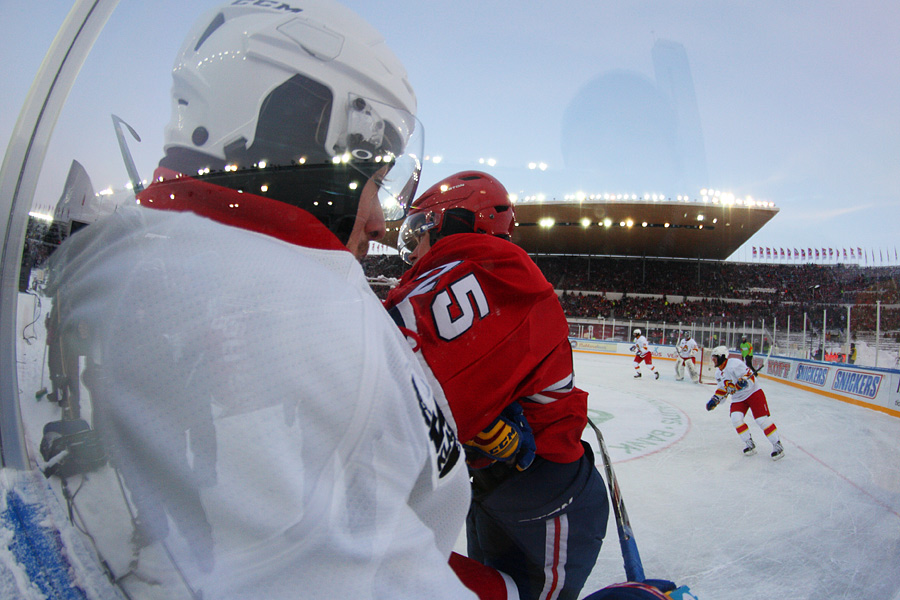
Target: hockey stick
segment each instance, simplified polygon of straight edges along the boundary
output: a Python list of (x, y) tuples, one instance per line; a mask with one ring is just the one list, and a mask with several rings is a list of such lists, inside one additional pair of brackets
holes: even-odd
[(607, 482), (613, 506), (617, 529), (627, 580), (642, 583), (645, 579), (641, 560), (624, 503), (617, 480), (615, 476), (602, 433), (589, 418), (588, 423), (595, 433), (597, 438), (607, 477)]
[(688, 586), (677, 586), (672, 582), (661, 580), (647, 580), (644, 573), (643, 568), (619, 486), (612, 467), (612, 463), (607, 450), (602, 433), (589, 417), (587, 422), (594, 431), (597, 438), (607, 477), (607, 483), (613, 504), (618, 534), (627, 580), (631, 582), (642, 583), (646, 582), (655, 586), (667, 583), (669, 587), (660, 588), (670, 590), (664, 594), (673, 600), (697, 600)]
[(751, 369), (755, 376), (761, 371), (765, 369), (771, 355), (772, 351), (776, 347), (774, 344), (770, 346), (769, 351), (764, 360), (762, 365), (758, 369), (754, 369), (751, 365)]

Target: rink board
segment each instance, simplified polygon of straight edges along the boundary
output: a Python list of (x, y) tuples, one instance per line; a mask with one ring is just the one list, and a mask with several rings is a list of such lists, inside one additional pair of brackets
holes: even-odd
[[(847, 364), (805, 360), (781, 356), (772, 356), (765, 359), (760, 373), (765, 376), (814, 393), (878, 411), (900, 418), (900, 371), (893, 369), (884, 369), (856, 366)], [(569, 338), (574, 352), (580, 352), (632, 356), (630, 343)], [(652, 359), (673, 360), (677, 357), (675, 347), (667, 345), (650, 345)], [(757, 362), (763, 357), (757, 356)]]

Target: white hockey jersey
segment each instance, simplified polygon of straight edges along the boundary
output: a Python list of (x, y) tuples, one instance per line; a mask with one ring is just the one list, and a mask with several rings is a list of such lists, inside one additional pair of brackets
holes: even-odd
[(687, 338), (682, 338), (677, 342), (676, 350), (679, 357), (686, 359), (697, 356), (698, 350), (698, 346), (695, 340), (691, 337)]
[(632, 348), (635, 353), (643, 357), (651, 352), (649, 348), (649, 343), (645, 335), (640, 335), (634, 342)]
[[(90, 392), (90, 406), (83, 400), (82, 414), (90, 415), (114, 465), (89, 477), (75, 501), (100, 549), (133, 597), (182, 598), (188, 586), (209, 598), (474, 598), (448, 567), (448, 557), (463, 527), (470, 491), (464, 459), (452, 428), (408, 345), (368, 286), (354, 255), (342, 250), (303, 247), (191, 214), (129, 207), (80, 231), (61, 246), (53, 258), (51, 291), (63, 332), (88, 331), (83, 379)], [(148, 544), (133, 558), (131, 538)], [(138, 559), (135, 576), (129, 575), (129, 559)]]
[(715, 395), (723, 399), (730, 394), (732, 402), (744, 401), (759, 388), (756, 377), (751, 369), (740, 358), (729, 358), (723, 368), (717, 368), (715, 372), (717, 384), (717, 389)]

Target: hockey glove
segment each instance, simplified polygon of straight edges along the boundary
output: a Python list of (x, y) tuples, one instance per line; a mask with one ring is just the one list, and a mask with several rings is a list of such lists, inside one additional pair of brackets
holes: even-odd
[(521, 406), (517, 401), (509, 406), (484, 430), (464, 444), (467, 456), (467, 464), (471, 467), (477, 469), (485, 468), (495, 462), (513, 463), (518, 470), (522, 471), (528, 468), (534, 460), (536, 447), (532, 430), (525, 417)]
[(587, 596), (584, 600), (669, 600), (676, 597), (684, 598), (684, 596), (677, 596), (668, 594), (677, 591), (676, 586), (672, 581), (654, 579), (641, 582), (629, 582), (614, 584)]
[(711, 411), (718, 406), (722, 399), (718, 396), (714, 395), (707, 403), (706, 408), (709, 411)]
[(745, 388), (749, 385), (749, 381), (745, 378), (741, 378), (736, 381), (735, 386), (737, 390), (741, 390)]

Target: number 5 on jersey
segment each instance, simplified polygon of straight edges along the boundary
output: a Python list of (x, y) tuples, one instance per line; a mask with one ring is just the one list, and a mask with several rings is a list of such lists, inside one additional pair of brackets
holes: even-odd
[(455, 339), (467, 331), (473, 325), (476, 313), (480, 319), (488, 315), (490, 311), (486, 297), (475, 275), (471, 273), (450, 284), (447, 288), (436, 294), (431, 307), (432, 313), (438, 334), (443, 340), (448, 341)]

